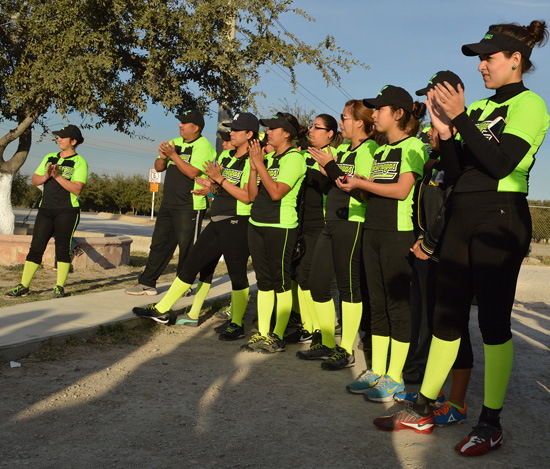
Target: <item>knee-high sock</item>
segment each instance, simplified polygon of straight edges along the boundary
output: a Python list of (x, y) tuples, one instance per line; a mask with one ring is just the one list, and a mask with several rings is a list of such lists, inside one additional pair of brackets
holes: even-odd
[(490, 345), (484, 344), (485, 360), (485, 379), (484, 390), (485, 388), (484, 403), (485, 407), (496, 410), (501, 409), (503, 405), (504, 399), (512, 369), (513, 359), (513, 347), (512, 338), (503, 344), (497, 345)]
[(156, 304), (157, 310), (161, 313), (166, 313), (190, 287), (191, 285), (182, 281), (177, 277), (176, 277), (174, 281), (170, 287), (168, 291), (160, 302)]
[(460, 338), (453, 341), (445, 341), (432, 335), (432, 340), (429, 352), (425, 373), (420, 392), (429, 399), (436, 400), (439, 393), (456, 359), (460, 343)]
[(332, 299), (327, 302), (314, 302), (315, 311), (318, 318), (322, 335), (322, 344), (327, 347), (332, 348), (336, 347), (335, 338), (335, 320), (336, 314), (333, 300)]
[(231, 297), (231, 322), (236, 324), (242, 327), (242, 322), (246, 309), (248, 301), (249, 291), (248, 287), (241, 290), (232, 290)]
[(305, 293), (298, 284), (297, 290), (299, 305), (300, 312), (303, 328), (308, 331), (313, 332), (313, 325), (312, 321), (311, 312), (309, 308), (309, 305), (305, 296)]
[(386, 374), (390, 376), (395, 382), (401, 382), (401, 375), (407, 356), (410, 344), (409, 342), (401, 342), (391, 339), (391, 353), (390, 364), (388, 370)]
[(277, 293), (276, 296), (277, 300), (276, 311), (276, 323), (275, 328), (273, 332), (280, 338), (283, 338), (290, 316), (292, 309), (292, 291), (284, 291), (286, 292)]
[(349, 353), (353, 353), (353, 346), (359, 327), (361, 320), (363, 306), (362, 303), (356, 303), (342, 302), (342, 330), (341, 347), (345, 349)]
[(71, 263), (62, 262), (58, 262), (57, 265), (57, 281), (56, 285), (63, 287), (64, 287), (70, 268)]
[(387, 364), (388, 353), (390, 342), (390, 336), (382, 336), (372, 335), (372, 371), (380, 376), (386, 376)]
[(207, 295), (208, 295), (211, 285), (212, 284), (204, 282), (199, 281), (197, 287), (195, 294), (193, 303), (188, 315), (191, 319), (198, 319), (203, 305)]
[(320, 322), (316, 311), (314, 302), (312, 298), (311, 291), (309, 290), (303, 290), (303, 296), (307, 305), (310, 315), (312, 322), (312, 332), (316, 330), (321, 330)]
[(28, 288), (34, 276), (34, 275), (39, 267), (39, 264), (34, 263), (29, 261), (24, 262), (24, 267), (21, 282), (22, 285)]
[(275, 301), (275, 294), (274, 290), (264, 291), (258, 289), (257, 301), (258, 319), (258, 323), (259, 331), (262, 336), (267, 336), (270, 329), (271, 321), (271, 317), (273, 312)]

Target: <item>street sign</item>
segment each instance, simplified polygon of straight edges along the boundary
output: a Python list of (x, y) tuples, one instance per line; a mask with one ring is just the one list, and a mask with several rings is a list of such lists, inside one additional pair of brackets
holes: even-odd
[[(157, 171), (154, 169), (150, 169), (149, 171), (149, 175), (148, 182), (151, 183), (161, 183), (161, 173)], [(158, 192), (158, 189), (155, 191)]]
[(159, 183), (150, 183), (150, 192), (159, 192)]

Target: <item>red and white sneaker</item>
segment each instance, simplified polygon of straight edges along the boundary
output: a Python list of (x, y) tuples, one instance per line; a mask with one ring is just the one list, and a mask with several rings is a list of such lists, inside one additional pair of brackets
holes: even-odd
[(502, 426), (494, 427), (487, 423), (482, 421), (480, 421), (477, 426), (473, 428), (472, 432), (454, 448), (461, 454), (471, 456), (480, 456), (491, 450), (497, 449), (501, 447), (503, 439)]
[(432, 432), (435, 426), (435, 421), (432, 412), (427, 416), (423, 416), (413, 410), (411, 405), (407, 405), (405, 408), (393, 415), (374, 419), (373, 423), (377, 428), (388, 431), (412, 430), (417, 433), (428, 434)]

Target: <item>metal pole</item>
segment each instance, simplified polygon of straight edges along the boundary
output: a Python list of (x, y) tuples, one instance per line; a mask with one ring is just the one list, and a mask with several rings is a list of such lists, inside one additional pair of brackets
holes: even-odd
[(152, 195), (152, 201), (151, 216), (151, 220), (154, 220), (154, 205), (155, 197), (155, 193), (153, 190)]

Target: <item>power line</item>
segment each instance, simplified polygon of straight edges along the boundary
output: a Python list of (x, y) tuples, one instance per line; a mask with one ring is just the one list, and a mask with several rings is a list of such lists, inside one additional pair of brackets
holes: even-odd
[[(328, 78), (331, 83), (348, 99), (352, 99), (352, 96), (345, 90), (339, 85), (328, 75)], [(290, 38), (297, 45), (301, 45), (294, 39), (294, 35), (288, 31), (280, 21), (279, 19), (275, 19), (275, 22), (288, 34)]]

